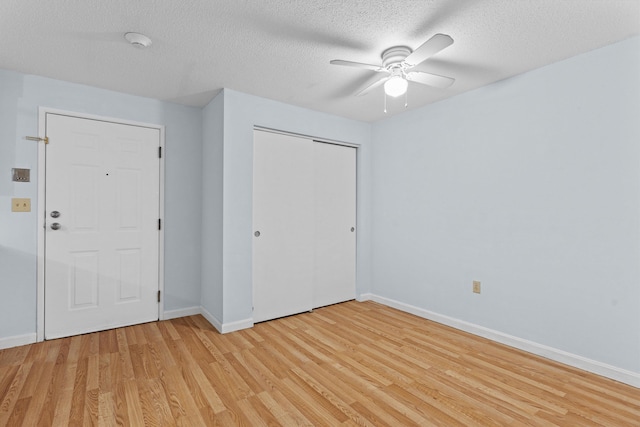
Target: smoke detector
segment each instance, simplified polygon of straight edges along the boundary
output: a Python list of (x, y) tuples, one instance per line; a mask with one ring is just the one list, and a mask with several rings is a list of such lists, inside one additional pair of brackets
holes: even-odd
[(144, 35), (139, 33), (133, 32), (128, 32), (124, 34), (124, 38), (133, 46), (141, 49), (149, 47), (152, 43), (151, 39)]

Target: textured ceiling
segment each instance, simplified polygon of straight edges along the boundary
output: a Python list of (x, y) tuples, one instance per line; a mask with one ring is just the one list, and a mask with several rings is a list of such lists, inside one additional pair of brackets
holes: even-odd
[[(181, 0), (0, 0), (0, 68), (90, 85), (122, 92), (197, 106), (205, 106), (223, 87), (358, 120), (373, 121), (384, 117), (382, 86), (359, 98), (351, 95), (379, 73), (328, 64), (333, 58), (379, 65), (381, 52), (392, 45), (406, 45), (414, 49), (436, 33), (449, 34), (456, 42), (418, 67), (424, 71), (454, 77), (457, 81), (448, 89), (437, 89), (410, 83), (408, 97), (409, 109), (442, 99), (627, 38), (640, 33), (640, 0), (314, 0)], [(126, 44), (122, 34), (129, 31), (143, 32), (153, 40), (153, 45), (144, 51)], [(388, 116), (404, 111), (403, 100), (389, 103)]]

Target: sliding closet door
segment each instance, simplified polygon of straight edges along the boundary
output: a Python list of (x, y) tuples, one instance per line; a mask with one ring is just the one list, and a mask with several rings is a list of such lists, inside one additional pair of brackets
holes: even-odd
[(314, 182), (313, 142), (307, 139), (255, 130), (254, 138), (253, 213), (253, 275), (254, 303), (253, 320), (257, 322), (311, 310), (312, 306), (312, 294), (314, 250)]
[(356, 259), (356, 148), (324, 143), (314, 143), (315, 185), (315, 247), (313, 301), (314, 308), (348, 300), (355, 299)]

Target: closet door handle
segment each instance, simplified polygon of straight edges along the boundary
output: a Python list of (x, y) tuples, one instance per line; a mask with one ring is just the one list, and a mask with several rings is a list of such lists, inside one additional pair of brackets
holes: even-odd
[(261, 233), (259, 232), (261, 231), (255, 231), (254, 235), (255, 237), (259, 237)]

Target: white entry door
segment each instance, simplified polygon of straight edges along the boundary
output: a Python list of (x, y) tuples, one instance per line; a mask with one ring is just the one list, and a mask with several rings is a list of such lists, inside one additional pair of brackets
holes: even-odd
[(160, 129), (46, 113), (46, 134), (50, 141), (46, 148), (45, 233), (45, 339), (51, 339), (150, 321), (158, 320), (159, 260), (159, 166)]

